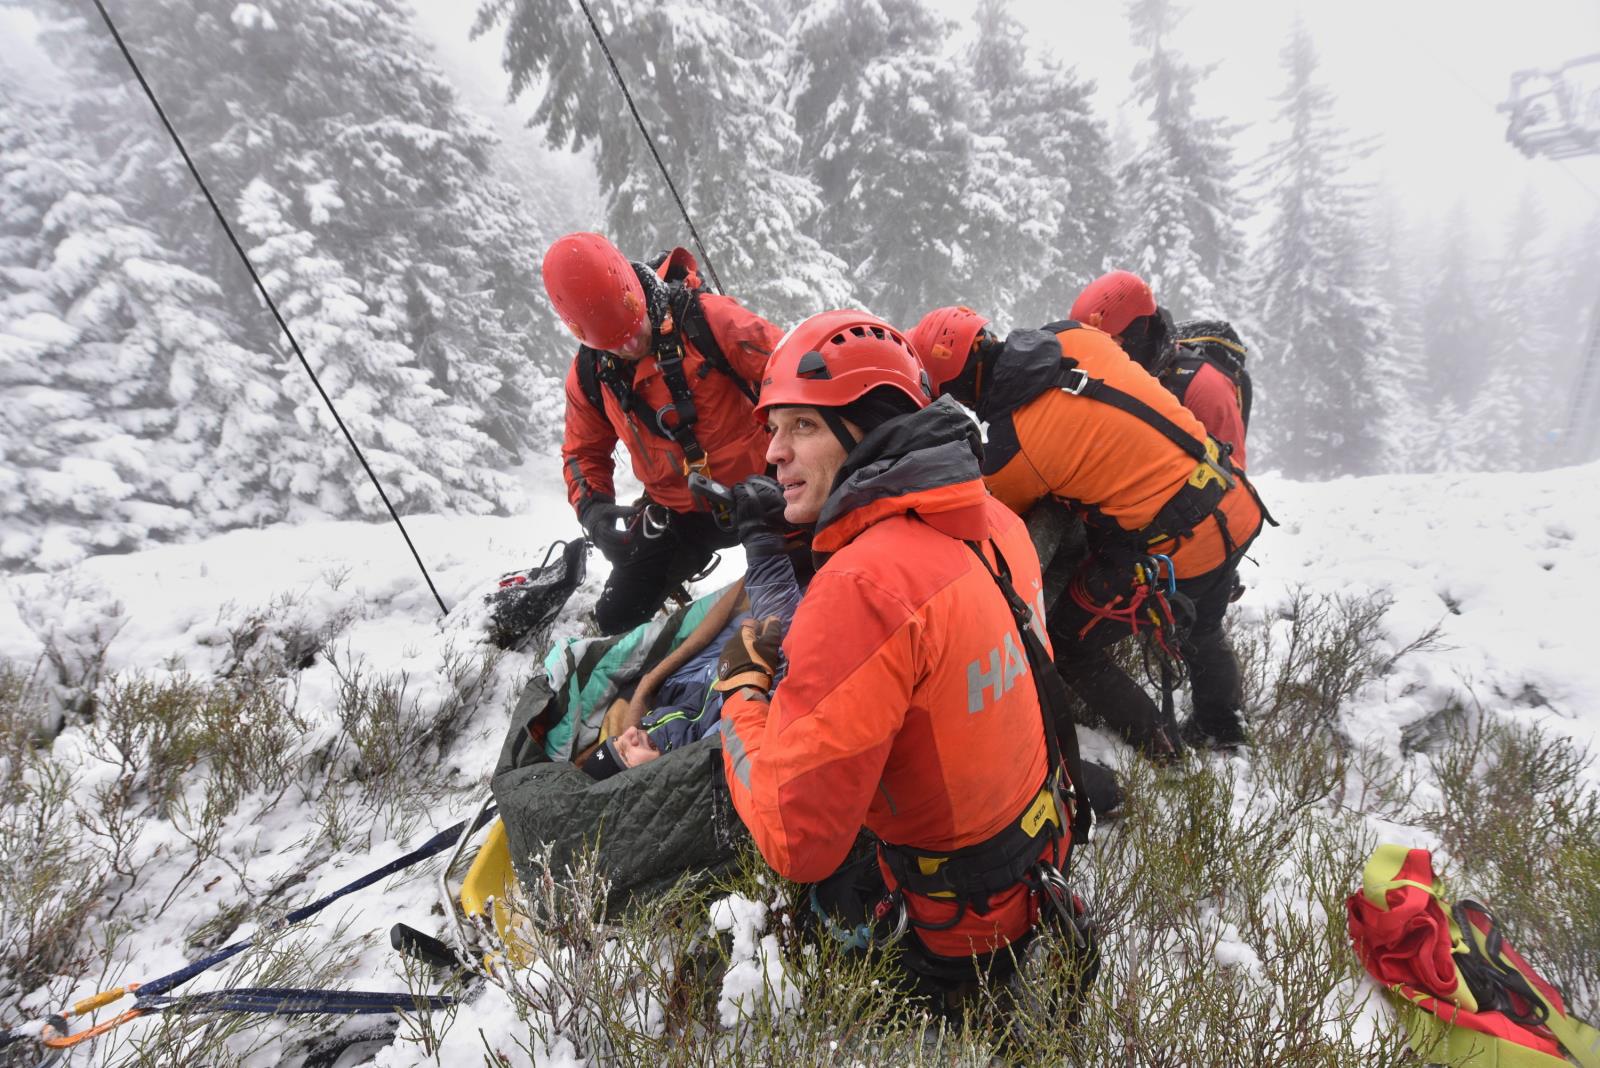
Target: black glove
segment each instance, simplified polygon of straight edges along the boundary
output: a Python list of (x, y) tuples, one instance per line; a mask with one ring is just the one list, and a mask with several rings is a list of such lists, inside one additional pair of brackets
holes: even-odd
[(608, 560), (615, 562), (630, 555), (634, 548), (637, 533), (636, 506), (616, 504), (612, 499), (596, 497), (590, 500), (580, 512), (580, 523), (590, 539)]
[(781, 486), (775, 479), (765, 475), (755, 475), (747, 478), (732, 488), (735, 531), (746, 552), (747, 559), (776, 555), (785, 551), (785, 535), (790, 528), (784, 519), (786, 504)]
[(749, 686), (769, 693), (779, 658), (784, 626), (776, 616), (758, 622), (748, 618), (724, 646), (718, 664), (718, 681), (712, 685), (714, 689), (726, 692)]

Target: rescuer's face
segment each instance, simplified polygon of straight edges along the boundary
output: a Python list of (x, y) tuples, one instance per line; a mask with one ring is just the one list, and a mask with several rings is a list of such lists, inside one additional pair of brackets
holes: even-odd
[(614, 350), (614, 354), (628, 360), (638, 360), (649, 354), (653, 337), (653, 333), (648, 316), (640, 324), (633, 337), (627, 342)]
[[(843, 445), (823, 421), (817, 409), (806, 407), (772, 408), (767, 414), (767, 427), (772, 436), (766, 455), (767, 462), (776, 465), (776, 477), (783, 489), (786, 505), (784, 516), (788, 522), (798, 525), (815, 524), (835, 478), (847, 455)], [(859, 429), (846, 424), (847, 429), (859, 438)]]

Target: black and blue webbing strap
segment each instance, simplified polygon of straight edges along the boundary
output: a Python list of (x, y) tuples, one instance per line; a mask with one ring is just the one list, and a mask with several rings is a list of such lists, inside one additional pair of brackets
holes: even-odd
[[(242, 939), (168, 974), (144, 983), (132, 983), (86, 998), (48, 1018), (0, 1031), (0, 1049), (27, 1039), (35, 1039), (51, 1049), (62, 1049), (86, 1040), (140, 1016), (166, 1011), (228, 1011), (279, 1014), (327, 1013), (346, 1014), (388, 1013), (409, 1007), (442, 1007), (454, 1002), (445, 996), (281, 988), (240, 988), (180, 997), (166, 996), (169, 991), (253, 946), (256, 938)], [(266, 928), (269, 933), (308, 918), (340, 899), (436, 855), (481, 828), (496, 815), (496, 808), (486, 805), (474, 819), (461, 821), (431, 837), (416, 848), (315, 901), (294, 910)], [(75, 1035), (68, 1035), (69, 1020), (114, 1003), (129, 994), (136, 995), (135, 1004), (112, 1019)]]

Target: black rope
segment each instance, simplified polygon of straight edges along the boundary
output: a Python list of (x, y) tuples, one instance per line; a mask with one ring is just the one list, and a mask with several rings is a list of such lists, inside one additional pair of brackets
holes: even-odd
[(690, 215), (670, 175), (644, 122), (599, 26), (586, 0), (577, 0), (607, 61), (649, 149), (688, 227), (700, 259), (710, 273), (713, 285), (718, 293), (725, 293), (719, 276), (706, 251)]
[(102, 0), (93, 0), (109, 31), (172, 140), (254, 283), (345, 438), (354, 452), (401, 533), (442, 613), (448, 615), (448, 608), (436, 588), (406, 528), (356, 441), (339, 414), (250, 260), (179, 136), (116, 27)]

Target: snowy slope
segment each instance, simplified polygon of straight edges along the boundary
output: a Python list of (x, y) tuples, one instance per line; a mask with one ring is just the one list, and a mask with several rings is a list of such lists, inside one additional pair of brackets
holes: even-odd
[(1526, 716), (1600, 751), (1600, 659), (1588, 652), (1600, 574), (1600, 464), (1529, 474), (1390, 476), (1307, 484), (1262, 479), (1260, 489), (1283, 527), (1265, 532), (1251, 554), (1261, 565), (1255, 576), (1247, 563), (1241, 577), (1253, 587), (1243, 605), (1248, 611), (1267, 611), (1293, 583), (1328, 592), (1387, 590), (1394, 602), (1386, 618), (1387, 629), (1402, 645), (1438, 622), (1444, 648), (1402, 661), (1386, 693), (1371, 695), (1346, 718), (1352, 732), (1381, 734), (1394, 743), (1402, 726), (1446, 704), (1450, 697), (1474, 697), (1486, 707)]
[[(1394, 601), (1385, 625), (1395, 648), (1440, 623), (1442, 646), (1408, 658), (1382, 685), (1363, 691), (1346, 711), (1345, 730), (1398, 752), (1401, 730), (1456, 699), (1544, 724), (1590, 746), (1600, 744), (1600, 660), (1588, 650), (1600, 549), (1600, 465), (1531, 475), (1369, 478), (1303, 485), (1263, 476), (1258, 487), (1283, 526), (1263, 534), (1242, 573), (1249, 590), (1240, 607), (1245, 616), (1273, 614), (1293, 585), (1346, 594), (1385, 589)], [(27, 666), (41, 654), (41, 635), (53, 628), (67, 639), (119, 611), (105, 669), (113, 673), (215, 672), (229, 661), (227, 634), (254, 610), (278, 601), (310, 628), (335, 633), (337, 647), (375, 672), (408, 671), (414, 692), (427, 695), (446, 645), (471, 648), (484, 615), (479, 597), (501, 572), (534, 563), (546, 543), (577, 533), (570, 509), (553, 481), (535, 486), (529, 513), (513, 519), (415, 517), (409, 527), (453, 615), (443, 621), (393, 526), (334, 522), (231, 533), (197, 544), (89, 560), (64, 577), (33, 575), (6, 579), (0, 589), (0, 658)], [(460, 789), (437, 811), (379, 829), (318, 865), (311, 879), (290, 891), (290, 905), (327, 892), (467, 814), (496, 757), (516, 688), (535, 665), (530, 654), (500, 667), (499, 702), (466, 729), (450, 755)], [(338, 939), (352, 954), (340, 982), (357, 989), (404, 989), (383, 932), (396, 920), (437, 931), (429, 865), (364, 892), (310, 924), (304, 937)], [(108, 974), (87, 974), (71, 993), (76, 998), (124, 979), (148, 978), (181, 964), (185, 933), (223, 908), (229, 882), (215, 895), (193, 889), (123, 943)], [(287, 804), (256, 825), (239, 816), (227, 828), (229, 861), (252, 886), (266, 886), (305, 860), (304, 831), (319, 815)], [(446, 1046), (475, 1063), (482, 1051), (475, 1032), (500, 1033), (515, 1022), (493, 988), (462, 1012)], [(322, 660), (300, 676), (298, 706), (317, 732), (338, 730), (330, 715), (338, 679)], [(577, 633), (579, 607), (592, 602), (605, 568), (598, 556), (557, 635)], [(434, 1063), (411, 1046), (396, 1046), (380, 1056), (386, 1066)], [(156, 826), (140, 847), (158, 851), (173, 835)], [(1110, 740), (1095, 738), (1090, 753), (1114, 749)], [(192, 987), (219, 986), (224, 976), (207, 976)], [(275, 1063), (270, 1046), (250, 1063)], [(74, 746), (74, 726), (56, 744)], [(160, 877), (142, 892), (161, 894)], [(741, 566), (734, 550), (723, 570)]]

